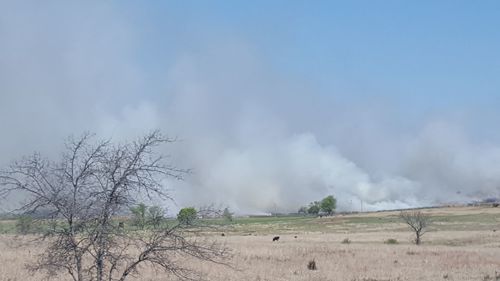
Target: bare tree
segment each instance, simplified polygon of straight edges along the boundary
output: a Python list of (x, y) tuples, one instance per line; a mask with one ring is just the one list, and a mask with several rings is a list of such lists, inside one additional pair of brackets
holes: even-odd
[(136, 199), (139, 195), (143, 197), (169, 199), (163, 183), (164, 178), (180, 179), (188, 171), (166, 164), (164, 157), (158, 154), (156, 149), (159, 145), (173, 142), (173, 139), (164, 138), (157, 130), (136, 141), (123, 144), (114, 144), (109, 141), (94, 141), (93, 135), (85, 134), (78, 139), (70, 138), (66, 145), (65, 151), (58, 162), (52, 162), (36, 154), (13, 163), (10, 167), (0, 172), (0, 195), (6, 196), (12, 192), (23, 192), (28, 200), (19, 210), (27, 214), (34, 213), (40, 210), (48, 211), (55, 226), (40, 238), (48, 241), (48, 250), (39, 256), (37, 263), (30, 267), (34, 270), (44, 270), (49, 275), (55, 275), (65, 271), (76, 281), (92, 280), (101, 281), (125, 280), (128, 276), (136, 274), (141, 266), (146, 265), (159, 268), (184, 279), (195, 279), (197, 273), (180, 262), (183, 258), (192, 257), (215, 263), (224, 263), (227, 256), (227, 249), (222, 245), (211, 243), (199, 238), (195, 230), (183, 225), (173, 225), (142, 232), (126, 231), (113, 219), (116, 215), (138, 203)]
[(150, 206), (147, 211), (147, 223), (155, 228), (158, 228), (165, 219), (165, 210), (159, 206)]
[(420, 211), (402, 211), (399, 216), (410, 228), (414, 233), (415, 231), (415, 239), (414, 241), (416, 245), (420, 245), (421, 241), (421, 237), (425, 234), (427, 226), (429, 225), (430, 221), (430, 217)]

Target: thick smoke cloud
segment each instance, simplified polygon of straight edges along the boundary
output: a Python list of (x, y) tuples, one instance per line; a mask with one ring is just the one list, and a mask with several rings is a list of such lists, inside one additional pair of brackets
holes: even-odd
[(420, 194), (419, 198), (428, 198), (437, 202), (464, 201), (473, 199), (478, 200), (491, 197), (498, 197), (500, 189), (500, 174), (498, 168), (500, 161), (500, 148), (498, 144), (484, 143), (479, 144), (474, 143), (457, 128), (441, 122), (437, 122), (428, 125), (413, 142), (408, 144), (408, 152), (401, 170), (401, 174), (414, 181), (425, 184), (424, 194)]
[[(58, 156), (64, 137), (87, 130), (95, 132), (100, 136), (123, 140), (156, 128), (179, 138), (179, 142), (165, 150), (176, 165), (194, 169), (184, 182), (169, 182), (177, 207), (187, 205), (224, 204), (239, 212), (295, 211), (299, 206), (331, 194), (338, 198), (339, 208), (345, 210), (374, 209), (398, 208), (452, 202), (462, 202), (499, 195), (500, 182), (500, 147), (498, 143), (470, 137), (469, 131), (444, 113), (436, 117), (415, 120), (401, 113), (407, 106), (388, 100), (384, 101), (345, 99), (350, 93), (325, 91), (316, 88), (307, 79), (277, 72), (247, 41), (219, 37), (209, 42), (212, 47), (194, 52), (187, 51), (170, 54), (174, 59), (160, 68), (152, 70), (138, 58), (144, 47), (138, 38), (137, 26), (132, 25), (116, 8), (102, 3), (93, 6), (64, 4), (55, 6), (24, 7), (20, 4), (4, 3), (0, 5), (0, 128), (0, 164), (5, 165), (11, 160), (36, 150), (53, 157)], [(193, 39), (192, 44), (207, 44), (204, 39)]]

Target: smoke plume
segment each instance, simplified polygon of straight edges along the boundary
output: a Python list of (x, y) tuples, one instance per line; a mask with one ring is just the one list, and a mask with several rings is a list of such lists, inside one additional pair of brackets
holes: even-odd
[(143, 41), (137, 26), (122, 12), (109, 4), (84, 5), (61, 3), (57, 5), (34, 4), (29, 7), (18, 3), (0, 2), (0, 129), (0, 164), (5, 165), (12, 160), (36, 150), (51, 157), (58, 157), (65, 136), (88, 131), (120, 141), (157, 128), (180, 140), (164, 150), (176, 165), (194, 170), (183, 182), (168, 181), (177, 206), (223, 204), (240, 213), (280, 211), (296, 211), (300, 206), (332, 194), (338, 199), (339, 210), (369, 210), (410, 207), (451, 202), (465, 202), (499, 195), (500, 181), (500, 144), (497, 139), (472, 134), (480, 122), (468, 124), (445, 108), (438, 113), (415, 114), (407, 113), (412, 106), (386, 97), (349, 98), (350, 92), (317, 87), (308, 78), (278, 71), (253, 44), (243, 38), (218, 36), (197, 37), (177, 43), (173, 34), (166, 34), (174, 46), (155, 66), (140, 57), (152, 42)]

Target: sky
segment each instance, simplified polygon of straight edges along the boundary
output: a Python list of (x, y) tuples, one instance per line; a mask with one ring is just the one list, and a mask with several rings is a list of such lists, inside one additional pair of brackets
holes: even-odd
[(194, 171), (183, 181), (166, 181), (175, 200), (168, 208), (221, 204), (241, 213), (290, 211), (331, 194), (337, 197), (339, 210), (365, 210), (412, 207), (470, 201), (500, 196), (500, 97), (500, 3), (496, 1), (274, 1), (0, 1), (0, 165), (4, 166), (16, 159), (36, 151), (55, 159), (60, 155), (65, 137), (87, 131), (118, 141), (129, 140), (155, 129), (178, 138), (178, 142), (163, 149), (174, 164)]

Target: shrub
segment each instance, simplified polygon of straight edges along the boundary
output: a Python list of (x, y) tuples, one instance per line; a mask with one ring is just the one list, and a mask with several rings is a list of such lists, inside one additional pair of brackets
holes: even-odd
[(398, 244), (398, 241), (397, 240), (393, 238), (390, 238), (388, 239), (383, 243), (388, 244)]
[(343, 239), (341, 243), (344, 244), (350, 244), (351, 242), (352, 241), (348, 239), (350, 238), (346, 238), (344, 239)]
[(309, 261), (307, 267), (310, 270), (317, 270), (317, 268), (315, 260), (313, 259), (314, 260)]
[(31, 232), (32, 230), (33, 224), (33, 220), (31, 216), (25, 215), (21, 215), (23, 216), (18, 217), (16, 224), (16, 229), (17, 233), (25, 235)]

